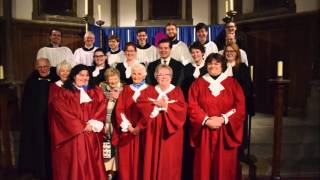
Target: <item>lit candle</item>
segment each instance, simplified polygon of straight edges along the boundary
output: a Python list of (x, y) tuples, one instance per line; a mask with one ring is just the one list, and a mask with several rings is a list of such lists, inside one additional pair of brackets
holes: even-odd
[(4, 79), (4, 70), (2, 69), (4, 69), (2, 65), (0, 65), (0, 79)]
[(225, 12), (227, 13), (229, 11), (228, 7), (229, 3), (228, 0), (226, 0), (225, 3)]
[(230, 11), (233, 11), (234, 9), (234, 4), (233, 0), (230, 0)]
[(253, 65), (251, 65), (250, 68), (250, 75), (252, 82), (253, 80)]
[(283, 61), (278, 61), (277, 64), (277, 75), (278, 77), (282, 77), (283, 75)]
[(130, 42), (130, 30), (128, 28), (127, 33), (127, 42)]
[(102, 5), (98, 4), (98, 20), (99, 20), (103, 19), (101, 17), (101, 6)]
[(88, 15), (88, 0), (85, 0), (85, 16)]

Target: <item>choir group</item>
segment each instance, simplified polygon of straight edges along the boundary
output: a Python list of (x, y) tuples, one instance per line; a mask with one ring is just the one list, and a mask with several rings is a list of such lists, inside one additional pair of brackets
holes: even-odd
[(25, 83), (22, 106), (22, 125), (20, 150), (18, 166), (22, 173), (26, 173), (37, 179), (72, 180), (103, 180), (107, 179), (132, 180), (178, 180), (183, 179), (206, 180), (226, 180), (241, 179), (241, 168), (239, 163), (248, 145), (246, 137), (247, 131), (245, 124), (248, 116), (254, 114), (252, 99), (253, 89), (245, 51), (239, 48), (240, 41), (237, 37), (235, 22), (228, 22), (225, 27), (225, 34), (223, 45), (207, 40), (208, 28), (205, 23), (198, 23), (196, 27), (197, 41), (188, 47), (184, 42), (177, 40), (177, 26), (173, 23), (169, 23), (165, 26), (167, 37), (158, 42), (157, 47), (147, 43), (148, 36), (145, 29), (139, 29), (136, 34), (138, 42), (127, 42), (123, 50), (119, 49), (119, 37), (113, 34), (107, 38), (110, 51), (106, 53), (104, 49), (94, 47), (95, 37), (92, 32), (87, 32), (84, 37), (84, 45), (73, 53), (69, 48), (61, 45), (62, 32), (55, 29), (50, 32), (50, 45), (42, 48), (38, 51), (35, 71), (30, 75)]

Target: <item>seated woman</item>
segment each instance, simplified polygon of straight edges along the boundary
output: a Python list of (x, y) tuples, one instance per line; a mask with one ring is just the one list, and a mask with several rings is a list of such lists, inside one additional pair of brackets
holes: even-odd
[(127, 179), (134, 180), (139, 180), (142, 178), (141, 174), (142, 170), (144, 145), (144, 135), (145, 121), (137, 106), (136, 102), (140, 95), (148, 86), (145, 81), (146, 75), (147, 75), (146, 68), (141, 64), (136, 64), (132, 66), (131, 75), (133, 82), (131, 85), (126, 85), (123, 90), (119, 97), (116, 107), (116, 128), (120, 130), (120, 136), (119, 141), (117, 145), (118, 149), (118, 158), (119, 176), (119, 180), (123, 180)]
[(194, 148), (195, 152), (193, 174), (193, 178), (199, 180), (212, 180), (216, 179), (235, 180), (241, 178), (241, 174), (237, 157), (237, 149), (240, 145), (242, 141), (242, 131), (245, 112), (245, 102), (242, 90), (237, 81), (223, 73), (226, 68), (226, 60), (222, 55), (215, 53), (207, 57), (205, 62), (207, 67), (208, 73), (194, 81), (190, 88), (188, 97), (189, 107), (189, 115), (191, 127), (190, 132), (191, 144)]
[(84, 65), (80, 64), (74, 67), (71, 71), (69, 77), (63, 86), (64, 88), (60, 90), (54, 99), (52, 99), (50, 108), (51, 108), (49, 116), (51, 122), (52, 150), (52, 159), (54, 159), (53, 168), (53, 180), (71, 180), (106, 179), (106, 175), (102, 155), (102, 145), (100, 132), (103, 128), (105, 117), (106, 101), (102, 90), (98, 87), (94, 86), (90, 79), (88, 67)]
[(103, 145), (103, 150), (104, 162), (105, 166), (109, 179), (112, 179), (115, 175), (116, 170), (117, 172), (116, 147), (111, 144), (111, 137), (113, 136), (115, 141), (117, 142), (118, 136), (119, 138), (118, 133), (114, 132), (115, 131), (119, 132), (115, 129), (114, 129), (113, 125), (115, 122), (115, 105), (122, 90), (123, 86), (121, 82), (120, 81), (120, 74), (118, 70), (114, 68), (109, 68), (104, 72), (105, 81), (100, 83), (100, 85), (99, 85), (102, 89), (105, 95), (107, 101), (106, 116), (106, 121), (104, 129), (105, 133)]
[(136, 50), (136, 45), (132, 42), (127, 42), (124, 48), (125, 60), (124, 59), (122, 63), (117, 64), (116, 68), (120, 71), (120, 74), (121, 82), (128, 85), (133, 83), (131, 76), (132, 66), (136, 64), (139, 64), (139, 62), (136, 58), (137, 48)]
[(143, 91), (137, 101), (137, 104), (139, 109), (146, 121), (145, 142), (145, 146), (143, 170), (143, 179), (146, 180), (155, 179), (162, 180), (166, 179), (175, 180), (180, 180), (181, 178), (182, 157), (183, 149), (183, 126), (186, 120), (187, 106), (185, 102), (182, 90), (178, 87), (171, 84), (173, 72), (170, 66), (162, 64), (157, 66), (154, 76), (159, 84), (154, 87), (151, 86)]
[(108, 63), (107, 57), (105, 51), (101, 48), (99, 48), (95, 50), (93, 54), (94, 61), (93, 62), (93, 66), (89, 66), (90, 73), (92, 80), (92, 81), (94, 84), (95, 85), (99, 85), (100, 82), (104, 81), (104, 73), (106, 69), (110, 67)]
[(249, 131), (248, 127), (249, 116), (253, 116), (255, 113), (254, 109), (253, 90), (253, 85), (251, 80), (249, 68), (248, 67), (245, 63), (241, 62), (241, 59), (240, 50), (237, 44), (233, 43), (232, 43), (225, 45), (224, 55), (227, 61), (227, 69), (225, 73), (230, 76), (234, 77), (237, 80), (241, 87), (244, 93), (246, 105), (246, 114), (244, 123), (243, 134), (243, 140), (242, 144), (239, 148), (239, 156), (238, 158), (242, 161), (246, 162), (245, 161), (249, 160), (245, 154), (245, 149), (247, 149), (249, 144)]

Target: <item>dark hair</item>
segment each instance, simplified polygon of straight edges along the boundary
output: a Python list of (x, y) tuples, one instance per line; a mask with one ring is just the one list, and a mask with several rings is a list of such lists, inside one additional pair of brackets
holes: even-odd
[(196, 33), (197, 32), (202, 29), (206, 29), (204, 30), (208, 31), (208, 26), (204, 23), (198, 23), (195, 28), (196, 29)]
[(158, 48), (160, 44), (163, 43), (169, 43), (169, 46), (171, 50), (172, 48), (172, 44), (171, 40), (167, 38), (165, 38), (161, 39), (158, 43)]
[(191, 54), (192, 49), (196, 49), (200, 50), (204, 55), (205, 51), (205, 47), (199, 42), (198, 41), (194, 42), (194, 43), (190, 45), (189, 50)]
[[(94, 52), (93, 54), (93, 58), (95, 56), (96, 52), (102, 52), (107, 58), (105, 50), (101, 48), (97, 48)], [(108, 67), (108, 59), (106, 59), (105, 63), (105, 67)], [(93, 59), (93, 64), (92, 62), (93, 66), (96, 66), (96, 63)]]
[(115, 39), (117, 42), (120, 42), (120, 39), (117, 35), (113, 34), (111, 35), (109, 35), (108, 40), (108, 41), (111, 40)]
[(128, 42), (125, 44), (124, 51), (127, 51), (128, 47), (130, 46), (134, 47), (135, 51), (137, 51), (135, 43), (131, 42)]
[(144, 28), (138, 28), (138, 30), (136, 32), (137, 35), (142, 32), (145, 32), (147, 35), (147, 30)]
[(68, 78), (65, 82), (63, 86), (63, 87), (72, 91), (76, 90), (75, 89), (75, 87), (73, 83), (75, 82), (75, 76), (81, 72), (83, 70), (89, 71), (88, 72), (88, 74), (90, 78), (89, 79), (88, 89), (92, 89), (94, 88), (94, 84), (90, 76), (90, 72), (88, 67), (87, 66), (82, 64), (79, 64), (77, 65), (72, 68)]
[(53, 31), (56, 31), (60, 33), (62, 37), (62, 33), (61, 30), (57, 29), (51, 29), (49, 33), (50, 37), (51, 36)]
[(212, 53), (208, 55), (205, 61), (205, 66), (206, 66), (213, 61), (217, 61), (217, 62), (221, 63), (222, 68), (222, 72), (224, 72), (227, 68), (227, 62), (224, 56), (218, 53)]
[(177, 25), (173, 22), (168, 22), (165, 27), (165, 28), (172, 25), (176, 27), (174, 28), (177, 28)]
[(235, 26), (237, 26), (236, 22), (230, 20), (230, 21), (225, 22), (225, 28), (226, 28), (228, 24), (233, 23), (234, 23)]

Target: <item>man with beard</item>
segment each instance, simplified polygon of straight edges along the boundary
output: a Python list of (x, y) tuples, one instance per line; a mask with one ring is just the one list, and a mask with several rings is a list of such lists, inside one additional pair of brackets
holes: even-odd
[(191, 62), (192, 58), (189, 52), (187, 45), (183, 42), (178, 40), (177, 37), (177, 27), (175, 23), (169, 22), (165, 27), (167, 38), (171, 40), (172, 44), (171, 55), (171, 57), (179, 61), (184, 65), (185, 65)]

